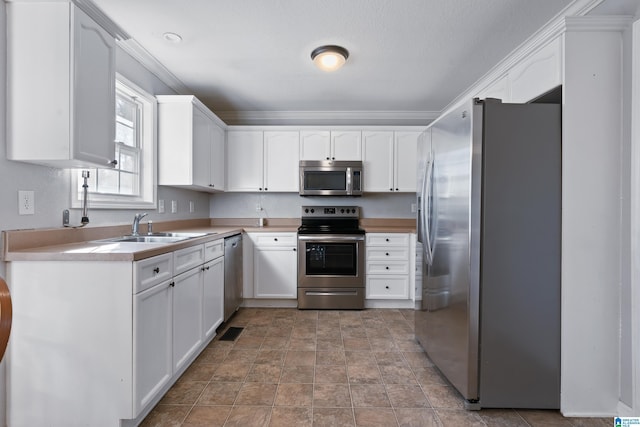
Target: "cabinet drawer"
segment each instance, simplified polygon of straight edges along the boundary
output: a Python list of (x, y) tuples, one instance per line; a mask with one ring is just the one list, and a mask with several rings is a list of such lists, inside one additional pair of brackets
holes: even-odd
[(408, 277), (384, 277), (372, 276), (367, 278), (366, 294), (366, 298), (371, 299), (405, 299), (409, 298), (409, 294)]
[(210, 261), (224, 255), (224, 239), (214, 241), (205, 243), (204, 246), (204, 250), (205, 262)]
[(401, 262), (394, 261), (386, 262), (381, 262), (378, 261), (374, 262), (367, 262), (367, 274), (409, 274), (409, 264), (407, 261)]
[(408, 247), (409, 243), (409, 234), (405, 233), (368, 233), (366, 236), (366, 242), (367, 246), (404, 246)]
[(180, 274), (192, 268), (204, 263), (204, 245), (202, 244), (178, 250), (174, 252), (174, 275)]
[(366, 248), (367, 254), (367, 260), (387, 260), (408, 261), (409, 257), (409, 252), (408, 248), (399, 248), (393, 247), (389, 248), (377, 247)]
[(254, 244), (257, 246), (297, 246), (297, 233), (255, 233), (254, 238)]
[(173, 275), (173, 253), (168, 253), (135, 262), (134, 273), (134, 295), (153, 286), (165, 280), (170, 279)]

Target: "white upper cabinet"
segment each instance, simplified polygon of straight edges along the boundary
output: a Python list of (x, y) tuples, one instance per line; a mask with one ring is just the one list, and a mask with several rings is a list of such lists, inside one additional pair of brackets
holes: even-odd
[(359, 130), (306, 130), (300, 132), (300, 160), (362, 160), (361, 142), (362, 134)]
[(510, 102), (517, 103), (524, 103), (548, 92), (558, 86), (562, 84), (562, 47), (560, 38), (557, 38), (539, 50), (528, 56), (509, 71), (509, 77), (511, 89), (511, 97)]
[(248, 131), (227, 131), (227, 191), (263, 191), (263, 132), (250, 130)]
[(394, 172), (393, 158), (394, 144), (394, 131), (364, 131), (363, 136), (364, 188), (364, 192), (388, 192), (394, 190), (393, 178)]
[(227, 134), (227, 190), (253, 192), (258, 191), (281, 192), (298, 192), (299, 131), (274, 131), (230, 130)]
[(416, 192), (417, 141), (421, 132), (417, 131), (363, 131), (363, 157), (365, 173), (364, 192)]
[(299, 132), (295, 131), (264, 131), (264, 191), (287, 192), (298, 192), (299, 188)]
[(7, 158), (61, 168), (113, 167), (115, 151), (115, 39), (79, 8), (68, 1), (49, 2), (10, 2), (6, 4), (7, 20)]
[(158, 143), (159, 185), (183, 187), (207, 191), (224, 191), (224, 131), (218, 123), (221, 123), (215, 115), (194, 96), (167, 95), (157, 96), (158, 102), (159, 139)]
[(422, 132), (418, 131), (396, 131), (394, 135), (394, 191), (399, 192), (415, 192), (417, 183), (417, 161), (418, 141)]

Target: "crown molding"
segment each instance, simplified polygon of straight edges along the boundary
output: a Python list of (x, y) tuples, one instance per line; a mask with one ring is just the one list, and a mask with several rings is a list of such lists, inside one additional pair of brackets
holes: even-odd
[(629, 28), (634, 21), (634, 17), (625, 15), (606, 15), (602, 16), (594, 15), (595, 16), (565, 17), (563, 31), (579, 32), (590, 31), (607, 32), (605, 31), (619, 32)]
[(135, 40), (130, 38), (125, 40), (119, 40), (118, 45), (122, 50), (131, 56), (145, 68), (173, 90), (180, 95), (193, 95), (192, 91), (177, 77), (172, 73), (143, 47)]
[(428, 124), (440, 115), (441, 111), (219, 111), (215, 114), (229, 125), (409, 125), (424, 126)]

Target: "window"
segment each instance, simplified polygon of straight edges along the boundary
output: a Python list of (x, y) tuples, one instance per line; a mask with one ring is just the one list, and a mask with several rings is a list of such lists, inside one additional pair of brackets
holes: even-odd
[[(156, 138), (155, 134), (156, 104), (154, 97), (119, 75), (116, 81), (116, 107), (115, 111), (116, 123), (116, 146), (115, 158), (118, 162), (114, 169), (92, 169), (88, 180), (89, 208), (155, 208), (156, 193), (155, 156)], [(81, 207), (82, 200), (83, 182), (80, 170), (72, 175), (73, 207)]]

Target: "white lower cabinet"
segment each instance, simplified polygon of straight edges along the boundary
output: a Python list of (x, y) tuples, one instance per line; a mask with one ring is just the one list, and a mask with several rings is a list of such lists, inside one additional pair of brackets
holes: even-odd
[(172, 356), (173, 352), (172, 333), (173, 323), (172, 306), (172, 280), (167, 280), (134, 296), (134, 333), (133, 338), (134, 346), (133, 350), (134, 354), (134, 413), (138, 413), (159, 393), (163, 386), (168, 385), (173, 373)]
[(216, 328), (223, 322), (224, 300), (224, 257), (220, 257), (212, 261), (207, 262), (204, 266), (203, 285), (203, 329), (205, 340), (215, 337)]
[(195, 353), (202, 342), (202, 299), (203, 271), (201, 267), (196, 267), (174, 278), (173, 293), (173, 304), (172, 308), (173, 318), (173, 357), (174, 371), (177, 372), (189, 361), (191, 356)]
[(224, 272), (223, 239), (136, 261), (25, 261), (8, 263), (7, 274), (12, 287), (13, 319), (11, 342), (7, 352), (7, 424), (11, 426), (56, 425), (77, 425), (79, 419), (84, 424), (94, 426), (124, 426), (137, 425), (215, 335), (216, 328), (222, 323)]
[(366, 299), (409, 299), (411, 295), (409, 286), (411, 274), (410, 253), (411, 234), (406, 233), (367, 233), (366, 238)]
[(266, 232), (264, 233), (249, 233), (252, 247), (252, 260), (253, 298), (290, 299), (297, 299), (297, 233), (276, 233)]

